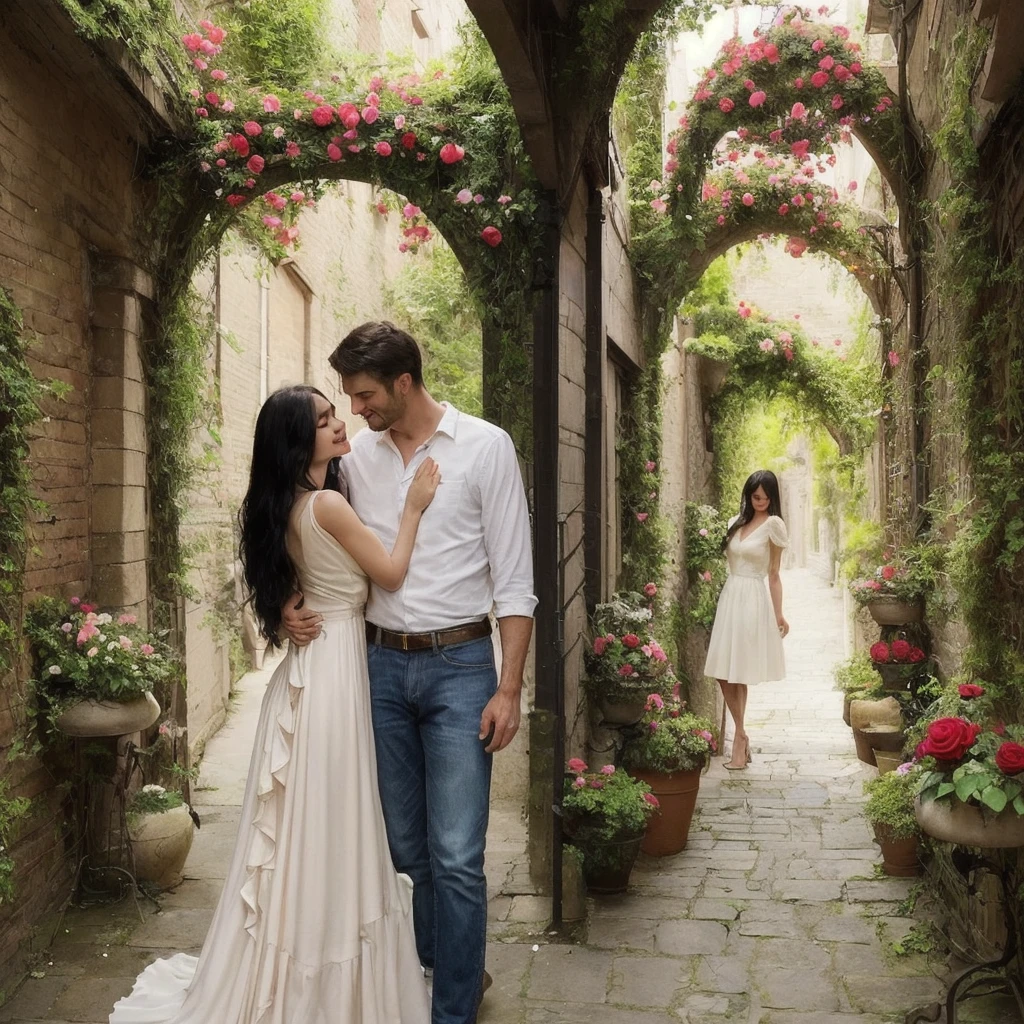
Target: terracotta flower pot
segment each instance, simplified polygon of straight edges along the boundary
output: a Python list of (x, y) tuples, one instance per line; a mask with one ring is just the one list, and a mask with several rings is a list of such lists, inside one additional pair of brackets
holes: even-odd
[(877, 823), (873, 825), (876, 840), (879, 844), (883, 858), (883, 869), (887, 875), (898, 877), (910, 877), (919, 875), (921, 870), (918, 854), (919, 839), (916, 835), (903, 839), (893, 839), (888, 826)]
[(919, 798), (915, 800), (915, 813), (922, 831), (936, 839), (965, 846), (987, 848), (1016, 848), (1024, 846), (1024, 819), (1010, 807), (995, 815), (984, 814), (981, 807), (965, 803), (955, 798), (922, 802)]
[(875, 750), (880, 750), (890, 752), (900, 752), (906, 739), (902, 730), (883, 727), (871, 729), (861, 729), (854, 727), (853, 731), (858, 758), (869, 765), (876, 766)]
[(914, 602), (905, 602), (892, 597), (883, 596), (874, 599), (867, 605), (870, 615), (878, 625), (887, 626), (895, 626), (921, 622), (923, 618), (923, 605), (920, 601)]
[(653, 794), (659, 801), (660, 811), (651, 816), (641, 847), (642, 852), (650, 856), (665, 856), (679, 853), (686, 847), (700, 783), (701, 767), (667, 774), (640, 769), (630, 769), (630, 775), (650, 786)]
[(854, 700), (851, 704), (851, 726), (855, 729), (882, 729), (892, 730), (901, 728), (901, 714), (899, 702), (893, 696), (878, 700)]
[(181, 872), (191, 848), (194, 832), (194, 824), (187, 806), (183, 805), (166, 811), (144, 814), (129, 823), (128, 830), (137, 878), (151, 883), (161, 889), (172, 888), (183, 880)]
[(155, 722), (161, 713), (160, 705), (150, 692), (141, 697), (128, 702), (103, 701), (84, 699), (68, 707), (55, 721), (55, 727), (66, 735), (80, 737), (120, 736), (130, 734), (147, 728)]
[(903, 761), (902, 754), (883, 751), (877, 748), (873, 748), (875, 760), (880, 775), (895, 770)]

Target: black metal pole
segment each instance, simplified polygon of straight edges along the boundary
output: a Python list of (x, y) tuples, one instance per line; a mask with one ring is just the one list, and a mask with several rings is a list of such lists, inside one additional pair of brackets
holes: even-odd
[(563, 681), (558, 508), (559, 474), (559, 255), (560, 243), (559, 212), (556, 195), (548, 192), (539, 210), (544, 222), (544, 245), (536, 281), (541, 293), (534, 312), (533, 393), (534, 443), (534, 556), (536, 588), (539, 601), (536, 617), (536, 673), (535, 706), (551, 717), (553, 744), (553, 791), (551, 861), (552, 926), (561, 926), (561, 803), (564, 745)]

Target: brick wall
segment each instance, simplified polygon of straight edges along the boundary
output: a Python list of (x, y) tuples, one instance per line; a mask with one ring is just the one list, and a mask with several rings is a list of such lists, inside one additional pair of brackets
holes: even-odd
[[(112, 522), (145, 508), (143, 496), (110, 486), (118, 479), (141, 478), (144, 433), (134, 415), (143, 401), (136, 334), (126, 322), (139, 281), (130, 273), (127, 291), (121, 270), (142, 262), (141, 216), (151, 198), (142, 193), (136, 160), (147, 142), (142, 125), (153, 120), (126, 97), (87, 47), (74, 37), (64, 16), (50, 3), (12, 0), (0, 9), (0, 219), (0, 283), (11, 291), (33, 339), (30, 362), (35, 374), (64, 381), (72, 390), (64, 402), (47, 401), (30, 445), (34, 493), (47, 503), (47, 511), (31, 524), (32, 548), (26, 565), (26, 594), (93, 594), (123, 572), (112, 567), (145, 557), (143, 528), (121, 545), (106, 542), (101, 558), (108, 576), (99, 578), (92, 550)], [(70, 882), (72, 860), (65, 857), (61, 828), (65, 818), (50, 772), (33, 758), (6, 759), (16, 720), (23, 712), (23, 685), (6, 680), (0, 705), (0, 772), (14, 793), (33, 799), (33, 813), (14, 846), (16, 901), (0, 908), (0, 973), (41, 917), (64, 897)]]

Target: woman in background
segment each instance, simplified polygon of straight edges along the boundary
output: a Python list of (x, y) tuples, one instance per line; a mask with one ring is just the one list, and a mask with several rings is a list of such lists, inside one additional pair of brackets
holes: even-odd
[(744, 770), (751, 760), (749, 739), (744, 724), (748, 685), (780, 680), (786, 676), (782, 640), (790, 630), (782, 611), (782, 588), (780, 570), (782, 552), (788, 545), (788, 535), (781, 514), (778, 478), (769, 470), (759, 470), (750, 475), (743, 487), (739, 515), (731, 518), (722, 548), (727, 558), (729, 574), (719, 598), (705, 666), (705, 675), (717, 679), (735, 726), (731, 760), (724, 765), (728, 770)]

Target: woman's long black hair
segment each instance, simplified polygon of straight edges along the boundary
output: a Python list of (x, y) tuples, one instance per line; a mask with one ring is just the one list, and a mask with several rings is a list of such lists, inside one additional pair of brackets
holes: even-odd
[(781, 503), (778, 479), (771, 470), (758, 470), (750, 475), (743, 486), (739, 516), (728, 530), (722, 544), (722, 550), (724, 551), (735, 532), (741, 529), (752, 520), (754, 513), (751, 497), (758, 487), (762, 487), (769, 500), (768, 515), (781, 517)]
[(261, 408), (256, 422), (248, 489), (239, 510), (240, 542), (239, 553), (245, 585), (262, 635), (274, 646), (280, 646), (277, 631), (281, 623), (281, 608), (298, 587), (297, 572), (286, 546), (286, 532), (297, 489), (317, 490), (309, 471), (314, 449), (317, 421), (313, 396), (326, 397), (316, 388), (306, 385), (281, 387), (271, 394)]

